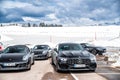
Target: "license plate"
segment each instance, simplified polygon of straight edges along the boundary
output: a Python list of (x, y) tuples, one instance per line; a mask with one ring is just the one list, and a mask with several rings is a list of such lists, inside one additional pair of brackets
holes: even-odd
[(74, 67), (77, 68), (82, 67), (86, 67), (86, 65), (84, 64), (75, 64)]
[(38, 55), (33, 55), (36, 57), (38, 57)]
[(4, 63), (4, 66), (15, 66), (15, 63)]

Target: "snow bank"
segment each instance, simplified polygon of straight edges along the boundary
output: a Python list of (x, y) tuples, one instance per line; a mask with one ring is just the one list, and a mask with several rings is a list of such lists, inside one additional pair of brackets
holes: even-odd
[(116, 60), (117, 61), (110, 66), (116, 67), (120, 67), (120, 52), (115, 56), (117, 56)]
[(0, 42), (8, 41), (13, 40), (13, 39), (7, 36), (0, 34)]

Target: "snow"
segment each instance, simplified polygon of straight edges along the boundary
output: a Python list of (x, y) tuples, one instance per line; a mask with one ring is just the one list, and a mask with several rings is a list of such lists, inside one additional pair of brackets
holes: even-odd
[(116, 67), (120, 67), (120, 51), (117, 56), (116, 54), (117, 57), (116, 62), (111, 65), (111, 66)]
[[(28, 46), (32, 47), (34, 46), (30, 44), (47, 44), (53, 47), (57, 44), (55, 43), (64, 42), (86, 42), (91, 43), (97, 46), (112, 47), (120, 47), (120, 39), (119, 35), (120, 31), (120, 26), (97, 26), (77, 27), (29, 27), (11, 26), (7, 26), (5, 27), (0, 27), (0, 38), (1, 36), (0, 42), (6, 42), (8, 44), (17, 44), (19, 43), (28, 44)], [(113, 63), (112, 66), (120, 66), (120, 51), (118, 55), (118, 53), (108, 53), (109, 59), (109, 60), (114, 61), (116, 61), (116, 63)], [(115, 38), (117, 39), (114, 39)]]
[(0, 37), (0, 42), (13, 40), (13, 39), (7, 36), (1, 34)]

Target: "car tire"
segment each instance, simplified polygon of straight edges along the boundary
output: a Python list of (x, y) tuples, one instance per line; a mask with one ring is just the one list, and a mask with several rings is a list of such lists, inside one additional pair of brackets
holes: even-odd
[(60, 72), (60, 70), (58, 68), (58, 64), (55, 65), (55, 70), (56, 72)]
[(49, 58), (49, 54), (47, 54), (45, 59), (48, 60)]
[(95, 55), (97, 54), (97, 51), (94, 49), (90, 52)]
[(99, 52), (98, 55), (102, 56), (103, 55), (102, 52)]
[(31, 70), (31, 61), (29, 61), (28, 64), (28, 69), (26, 70)]
[(54, 65), (53, 59), (51, 57), (51, 64)]
[(94, 70), (90, 70), (91, 72), (95, 72), (95, 68)]
[(35, 63), (35, 60), (33, 58), (33, 62), (32, 65), (36, 64)]

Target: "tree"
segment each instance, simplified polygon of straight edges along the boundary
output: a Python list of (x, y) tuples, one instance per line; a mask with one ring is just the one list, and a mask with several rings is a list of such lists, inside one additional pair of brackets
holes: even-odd
[(45, 23), (43, 23), (45, 22), (41, 23), (40, 22), (39, 27), (45, 27)]
[(38, 27), (37, 24), (33, 24), (33, 27)]
[(4, 25), (1, 24), (0, 26), (2, 27)]
[(32, 24), (28, 23), (28, 27), (31, 27), (31, 25)]

